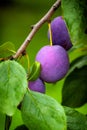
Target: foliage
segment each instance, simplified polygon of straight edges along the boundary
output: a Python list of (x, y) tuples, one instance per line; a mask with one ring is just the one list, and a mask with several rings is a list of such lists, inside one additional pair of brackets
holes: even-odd
[(22, 105), (22, 117), (24, 122), (29, 129), (32, 130), (38, 129), (39, 130), (50, 130), (48, 129), (52, 130), (54, 129), (57, 130), (62, 130), (62, 129), (66, 130), (66, 117), (63, 109), (61, 105), (57, 103), (57, 101), (50, 97), (46, 95), (34, 92), (29, 92), (31, 91), (27, 92), (24, 98)]
[(8, 60), (9, 61), (5, 61), (0, 64), (0, 111), (6, 114), (11, 116), (13, 115), (16, 108), (19, 104), (23, 98), (23, 97), (26, 92), (28, 84), (27, 86), (27, 84), (26, 73), (23, 67), (19, 64), (17, 62)]
[(86, 130), (87, 128), (87, 117), (84, 115), (80, 113), (74, 109), (68, 107), (64, 107), (65, 112), (67, 117), (67, 130)]
[[(76, 59), (76, 60), (72, 62), (71, 67), (69, 74), (65, 80), (62, 91), (62, 104), (67, 106), (74, 107), (79, 107), (83, 105), (83, 104), (87, 102), (87, 79), (86, 80), (87, 74), (87, 56), (82, 56)], [(68, 91), (68, 95), (67, 93)]]
[[(83, 106), (83, 105), (87, 103), (87, 96), (86, 98), (87, 92), (87, 1), (85, 0), (81, 1), (77, 0), (68, 1), (70, 0), (62, 0), (61, 5), (62, 10), (62, 14), (67, 26), (71, 39), (73, 46), (69, 52), (68, 53), (69, 56), (75, 52), (75, 51), (79, 52), (78, 57), (74, 56), (74, 60), (70, 59), (70, 68), (68, 72), (68, 73), (64, 79), (64, 83), (62, 83), (61, 88), (62, 89), (61, 96), (62, 102), (61, 100), (61, 104), (52, 97), (47, 95), (47, 92), (46, 94), (42, 94), (38, 92), (34, 92), (29, 90), (28, 86), (28, 82), (30, 81), (34, 81), (39, 77), (40, 77), (41, 68), (41, 64), (38, 62), (34, 61), (32, 65), (27, 70), (22, 64), (19, 64), (21, 59), (21, 55), (17, 60), (11, 59), (10, 59), (13, 54), (14, 56), (16, 46), (12, 43), (11, 42), (7, 42), (1, 45), (0, 48), (0, 119), (4, 123), (0, 123), (3, 125), (0, 129), (11, 130), (12, 130), (11, 126), (12, 122), (11, 118), (13, 119), (16, 112), (19, 108), (19, 113), (22, 113), (19, 115), (21, 118), (22, 122), (13, 128), (13, 129), (18, 130), (16, 129), (43, 130), (86, 130), (87, 128), (87, 117), (78, 111), (75, 110), (75, 108), (79, 108)], [(55, 85), (56, 83), (56, 85), (58, 89), (58, 85), (56, 82), (52, 88), (52, 92), (57, 94), (57, 90), (55, 93), (54, 89)], [(51, 85), (50, 83), (49, 86)], [(9, 122), (10, 119), (10, 124)]]
[(15, 49), (15, 45), (14, 44), (10, 42), (7, 42), (3, 44), (0, 46), (0, 58), (3, 58), (11, 56), (13, 53), (14, 55)]
[(81, 1), (77, 0), (68, 1), (70, 0), (62, 0), (62, 4), (63, 12), (64, 17), (67, 23), (67, 27), (68, 26), (71, 37), (71, 39), (74, 45), (78, 43), (78, 44), (82, 43), (85, 44), (87, 40), (86, 32), (87, 26), (87, 12), (86, 14), (87, 10), (87, 1), (85, 0)]
[(31, 65), (30, 71), (28, 75), (29, 76), (28, 79), (29, 81), (33, 81), (37, 79), (39, 77), (40, 73), (41, 67), (39, 62), (35, 61), (32, 66)]

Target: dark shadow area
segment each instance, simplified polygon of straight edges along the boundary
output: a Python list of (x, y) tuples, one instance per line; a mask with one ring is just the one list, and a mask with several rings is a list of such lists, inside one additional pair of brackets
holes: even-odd
[(87, 34), (87, 27), (85, 30), (85, 34)]
[(14, 4), (14, 1), (10, 0), (0, 0), (0, 8), (2, 5), (2, 7), (6, 6), (10, 6)]

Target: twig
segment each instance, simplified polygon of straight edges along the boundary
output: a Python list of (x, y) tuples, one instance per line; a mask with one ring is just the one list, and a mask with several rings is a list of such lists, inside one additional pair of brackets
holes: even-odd
[(13, 59), (15, 59), (19, 57), (19, 55), (23, 53), (26, 49), (28, 45), (32, 39), (35, 34), (45, 22), (49, 21), (51, 17), (55, 11), (60, 5), (61, 4), (61, 0), (57, 0), (52, 6), (46, 14), (33, 26), (31, 31), (23, 43), (17, 51), (15, 55), (13, 55)]

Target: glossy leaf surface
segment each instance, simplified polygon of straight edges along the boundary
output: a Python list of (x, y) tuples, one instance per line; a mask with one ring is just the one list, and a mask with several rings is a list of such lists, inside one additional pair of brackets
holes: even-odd
[(13, 61), (7, 60), (9, 61), (5, 61), (1, 63), (0, 64), (0, 111), (8, 115), (13, 115), (15, 111), (17, 106), (21, 101), (23, 99), (24, 95), (26, 92), (28, 86), (27, 84), (27, 80), (26, 73), (23, 67), (15, 61)]
[(46, 95), (35, 92), (30, 91), (25, 95), (22, 105), (22, 117), (25, 124), (30, 130), (36, 130), (34, 129), (41, 130), (66, 130), (66, 118), (63, 108), (57, 101), (50, 97)]

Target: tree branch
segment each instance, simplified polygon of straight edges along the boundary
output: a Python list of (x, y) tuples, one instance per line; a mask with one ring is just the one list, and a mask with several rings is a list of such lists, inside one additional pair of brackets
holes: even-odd
[(35, 34), (45, 22), (49, 21), (54, 12), (55, 12), (60, 5), (61, 4), (61, 0), (57, 0), (52, 6), (46, 14), (33, 26), (32, 30), (27, 37), (23, 43), (17, 51), (15, 55), (13, 55), (13, 59), (15, 59), (19, 57), (19, 55), (23, 53), (26, 49), (28, 45), (32, 39)]

